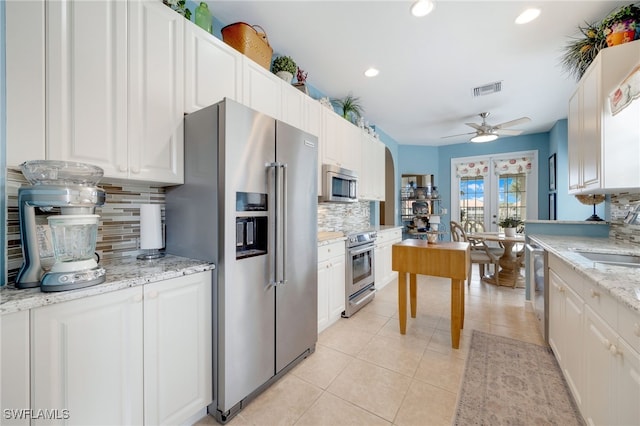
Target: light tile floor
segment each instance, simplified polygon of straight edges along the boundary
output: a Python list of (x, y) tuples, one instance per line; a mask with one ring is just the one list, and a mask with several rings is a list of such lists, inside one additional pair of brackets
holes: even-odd
[[(533, 312), (525, 310), (524, 290), (496, 286), (480, 282), (475, 264), (473, 278), (466, 295), (465, 327), (461, 336), (460, 349), (452, 349), (450, 337), (450, 280), (419, 275), (417, 318), (408, 318), (406, 336), (399, 335), (397, 306), (397, 281), (392, 282), (379, 291), (373, 301), (351, 318), (342, 319), (321, 333), (314, 353), (254, 400), (227, 425), (233, 426), (254, 425), (394, 425), (401, 426), (450, 425), (453, 417), (471, 335), (473, 329), (543, 345)], [(197, 426), (217, 424), (211, 416), (198, 421)]]

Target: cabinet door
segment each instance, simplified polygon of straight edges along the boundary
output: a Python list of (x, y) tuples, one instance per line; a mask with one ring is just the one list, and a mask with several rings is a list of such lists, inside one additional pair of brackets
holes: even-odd
[(564, 315), (562, 327), (563, 327), (563, 333), (565, 357), (565, 363), (563, 367), (567, 381), (572, 391), (578, 407), (583, 408), (583, 398), (582, 393), (584, 389), (583, 350), (583, 333), (584, 301), (570, 287), (565, 285), (563, 293), (565, 297)]
[(204, 272), (146, 285), (144, 292), (144, 415), (146, 424), (181, 424), (199, 410), (212, 402), (212, 345), (211, 272)]
[(187, 114), (196, 111), (219, 101), (226, 97), (241, 102), (242, 55), (234, 49), (190, 21), (185, 21), (185, 102), (184, 109)]
[(180, 424), (212, 402), (212, 327), (211, 272), (205, 272), (145, 285), (144, 294), (144, 411), (146, 424)]
[(615, 408), (615, 372), (614, 355), (610, 352), (611, 346), (617, 344), (615, 332), (589, 307), (585, 307), (585, 325), (584, 346), (583, 350), (585, 363), (585, 374), (584, 393), (585, 403), (583, 407), (588, 424), (595, 425), (614, 424)]
[(47, 3), (47, 105), (48, 159), (91, 163), (103, 168), (106, 176), (120, 178), (127, 177), (127, 50), (126, 39), (127, 5), (123, 2), (61, 0)]
[(385, 144), (374, 138), (373, 168), (375, 172), (373, 186), (373, 196), (375, 200), (381, 201), (385, 201), (386, 172), (386, 149)]
[(276, 119), (281, 119), (282, 103), (282, 89), (281, 84), (282, 80), (255, 62), (243, 56), (243, 94), (244, 104), (255, 110), (266, 114)]
[(569, 101), (568, 120), (568, 166), (569, 172), (568, 176), (569, 192), (575, 192), (581, 189), (581, 162), (582, 150), (581, 146), (582, 142), (582, 116), (581, 112), (582, 98), (582, 90), (580, 86)]
[(582, 184), (584, 189), (599, 188), (601, 183), (601, 147), (602, 139), (601, 130), (602, 110), (600, 92), (600, 68), (598, 63), (590, 67), (581, 80), (582, 92), (582, 138), (581, 142), (582, 146)]
[[(2, 315), (0, 323), (1, 334), (3, 343), (0, 348), (1, 372), (2, 377), (1, 384), (1, 407), (5, 410), (22, 410), (30, 407), (30, 370), (29, 363), (30, 357), (29, 334), (29, 310)], [(29, 417), (22, 418), (18, 415), (7, 418), (7, 412), (2, 412), (2, 425), (29, 425)]]
[(640, 424), (640, 391), (640, 354), (627, 344), (623, 339), (618, 339), (618, 350), (615, 355), (617, 364), (615, 380), (616, 394), (616, 400), (617, 424), (622, 425), (636, 425)]
[(176, 13), (158, 0), (134, 0), (129, 2), (129, 25), (128, 30), (129, 44), (129, 106), (128, 111), (129, 179), (166, 183), (183, 183), (183, 130), (184, 86), (183, 76), (184, 42), (184, 17)]
[[(104, 424), (143, 424), (143, 343), (142, 288), (136, 287), (35, 309), (31, 310), (31, 365), (32, 409), (67, 409), (69, 417), (64, 424), (75, 425)], [(43, 419), (35, 424), (49, 423)]]
[(358, 127), (350, 123), (349, 121), (342, 119), (341, 126), (343, 127), (344, 143), (342, 154), (342, 159), (343, 167), (355, 171), (358, 175), (362, 175), (362, 166), (361, 162), (362, 150), (362, 130)]
[(549, 270), (549, 343), (561, 367), (565, 364), (565, 360), (564, 345), (562, 333), (563, 321), (564, 301), (563, 290), (564, 286), (561, 280), (553, 270)]
[(318, 307), (318, 334), (328, 327), (329, 323), (329, 303), (330, 267), (330, 261), (328, 260), (318, 264), (318, 278), (317, 282), (318, 288), (318, 301), (317, 299)]
[(329, 316), (330, 322), (333, 322), (341, 317), (341, 313), (345, 310), (346, 289), (345, 288), (345, 257), (343, 256), (331, 258), (329, 289)]
[(28, 160), (45, 159), (45, 19), (45, 0), (32, 1), (5, 1), (5, 17), (6, 45), (5, 49), (6, 81), (6, 165), (15, 167)]
[(304, 93), (282, 79), (280, 82), (282, 91), (282, 115), (281, 120), (293, 126), (306, 131), (305, 126), (305, 107), (306, 103), (304, 99), (308, 97)]

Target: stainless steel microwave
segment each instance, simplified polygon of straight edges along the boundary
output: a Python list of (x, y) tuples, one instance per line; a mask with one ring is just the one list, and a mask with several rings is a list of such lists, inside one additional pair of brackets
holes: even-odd
[(322, 195), (319, 201), (328, 202), (356, 202), (358, 191), (358, 177), (356, 172), (348, 169), (341, 168), (337, 166), (325, 164), (322, 168), (322, 178), (323, 182)]

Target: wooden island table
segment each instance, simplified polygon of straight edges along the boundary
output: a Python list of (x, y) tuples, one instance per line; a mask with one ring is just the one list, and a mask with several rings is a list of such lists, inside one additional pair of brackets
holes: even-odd
[(425, 240), (407, 239), (392, 246), (392, 270), (398, 271), (398, 297), (400, 334), (406, 334), (407, 312), (407, 292), (406, 277), (409, 273), (409, 283), (411, 318), (416, 318), (417, 287), (416, 282), (416, 274), (451, 278), (451, 339), (453, 348), (459, 348), (460, 331), (464, 325), (464, 285), (470, 265), (470, 245), (466, 242), (447, 242), (429, 243)]

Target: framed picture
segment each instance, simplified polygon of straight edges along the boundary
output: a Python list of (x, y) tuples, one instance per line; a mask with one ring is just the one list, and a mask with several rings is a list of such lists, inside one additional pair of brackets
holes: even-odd
[(549, 191), (554, 191), (557, 189), (556, 186), (556, 155), (554, 152), (554, 154), (550, 156), (548, 161), (549, 175)]
[(549, 193), (549, 220), (556, 220), (556, 195), (555, 193), (551, 193), (550, 195)]

